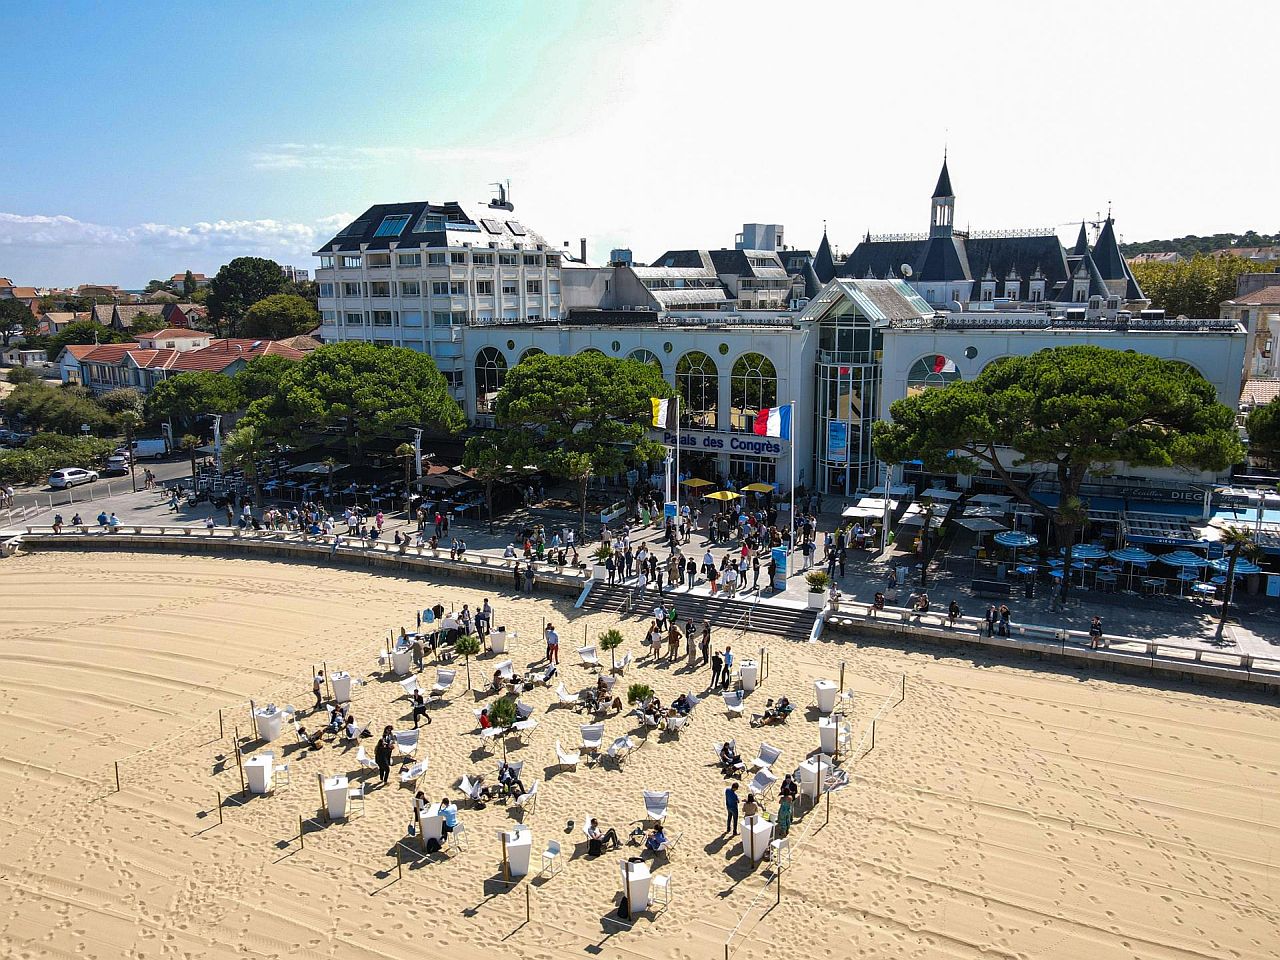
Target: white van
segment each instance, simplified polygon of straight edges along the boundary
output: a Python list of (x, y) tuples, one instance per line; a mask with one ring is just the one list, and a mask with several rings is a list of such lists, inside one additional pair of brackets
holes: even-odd
[[(146, 458), (153, 458), (157, 459), (165, 455), (169, 452), (166, 440), (162, 438), (154, 439), (140, 439), (132, 441), (131, 450), (135, 461)], [(126, 447), (119, 447), (119, 452), (124, 452)]]

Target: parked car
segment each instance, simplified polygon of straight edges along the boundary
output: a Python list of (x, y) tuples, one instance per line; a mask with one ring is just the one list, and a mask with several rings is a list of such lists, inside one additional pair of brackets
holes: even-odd
[(0, 429), (0, 445), (11, 447), (22, 447), (30, 438), (32, 434), (5, 429)]
[(94, 482), (99, 479), (99, 474), (94, 471), (73, 467), (55, 470), (50, 473), (48, 482), (50, 487), (54, 489), (66, 489), (77, 485)]
[[(162, 438), (155, 439), (137, 439), (132, 442), (132, 450), (135, 460), (150, 458), (157, 459), (166, 455), (169, 451), (166, 440)], [(121, 447), (117, 452), (125, 452), (125, 448)]]
[(130, 457), (124, 453), (117, 453), (107, 458), (105, 466), (104, 472), (111, 474), (119, 474), (128, 473), (130, 469)]

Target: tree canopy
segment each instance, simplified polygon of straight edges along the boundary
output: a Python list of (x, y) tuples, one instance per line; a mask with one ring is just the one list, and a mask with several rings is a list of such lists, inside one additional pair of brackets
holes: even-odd
[(291, 437), (310, 429), (341, 428), (353, 459), (359, 459), (369, 438), (395, 436), (410, 427), (425, 427), (453, 434), (465, 427), (465, 419), (444, 378), (428, 356), (405, 348), (379, 347), (367, 343), (345, 342), (323, 346), (283, 372), (272, 392), (250, 405), (247, 420), (278, 436)]
[(35, 332), (37, 328), (37, 321), (30, 309), (22, 301), (15, 299), (0, 300), (0, 337), (5, 347), (9, 347), (12, 337), (20, 334), (28, 335)]
[(199, 371), (179, 374), (160, 381), (147, 396), (144, 408), (146, 419), (152, 422), (171, 420), (182, 426), (194, 425), (200, 417), (209, 414), (226, 414), (239, 409), (244, 402), (234, 378), (210, 371)]
[(102, 344), (130, 342), (134, 339), (126, 334), (92, 321), (86, 320), (70, 323), (58, 333), (50, 337), (47, 342), (47, 356), (50, 361), (56, 361), (63, 348), (68, 345), (98, 343)]
[(1198, 254), (1192, 258), (1175, 263), (1134, 263), (1131, 268), (1145, 295), (1151, 299), (1153, 307), (1162, 308), (1171, 316), (1184, 315), (1191, 318), (1215, 318), (1219, 316), (1221, 303), (1235, 297), (1238, 276), (1244, 273), (1267, 271), (1270, 266), (1234, 256), (1213, 256)]
[(135, 335), (157, 331), (166, 328), (167, 324), (159, 313), (141, 313), (132, 319), (130, 326), (130, 333)]
[(245, 402), (249, 403), (272, 394), (284, 373), (300, 361), (275, 354), (263, 354), (249, 360), (241, 370), (235, 375), (234, 379)]
[(670, 397), (672, 390), (655, 367), (638, 361), (610, 358), (593, 351), (570, 356), (538, 354), (525, 358), (507, 373), (495, 404), (496, 422), (510, 433), (505, 443), (531, 451), (538, 465), (556, 475), (578, 482), (584, 524), (586, 492), (590, 477), (616, 474), (626, 468), (662, 458), (663, 446), (649, 438), (650, 397)]
[(211, 282), (208, 304), (211, 319), (232, 336), (236, 336), (245, 315), (252, 305), (265, 298), (281, 292), (286, 282), (279, 264), (272, 260), (255, 257), (238, 257), (221, 267)]
[(1218, 402), (1215, 388), (1185, 364), (1137, 353), (1082, 345), (1047, 349), (1025, 357), (1008, 357), (995, 361), (973, 380), (959, 381), (896, 401), (891, 408), (892, 420), (875, 424), (874, 441), (877, 456), (892, 464), (920, 458), (927, 469), (940, 472), (991, 470), (1016, 498), (1062, 525), (1062, 519), (1031, 497), (1025, 486), (1013, 477), (1010, 469), (1042, 464), (1059, 483), (1062, 503), (1077, 497), (1089, 473), (1121, 461), (1134, 466), (1222, 470), (1243, 458), (1231, 409)]
[(18, 419), (28, 428), (58, 432), (72, 436), (80, 436), (82, 424), (88, 424), (95, 436), (114, 435), (116, 431), (115, 419), (109, 411), (91, 399), (82, 388), (52, 387), (40, 381), (18, 384), (3, 402), (3, 408), (7, 416)]
[(282, 339), (308, 333), (321, 323), (319, 313), (311, 302), (297, 295), (278, 293), (262, 299), (252, 305), (244, 315), (241, 330), (243, 336), (265, 339)]
[(1280, 400), (1273, 400), (1267, 404), (1258, 407), (1251, 411), (1246, 420), (1246, 428), (1249, 440), (1249, 451), (1251, 455), (1272, 465), (1280, 463)]

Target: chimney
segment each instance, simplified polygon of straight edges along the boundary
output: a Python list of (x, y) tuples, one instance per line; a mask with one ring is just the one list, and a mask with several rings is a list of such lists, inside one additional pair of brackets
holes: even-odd
[(581, 260), (585, 265), (587, 258), (587, 238), (580, 238), (580, 256)]

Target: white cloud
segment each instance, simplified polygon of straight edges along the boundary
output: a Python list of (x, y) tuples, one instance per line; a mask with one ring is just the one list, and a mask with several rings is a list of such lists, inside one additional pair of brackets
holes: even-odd
[(335, 214), (311, 223), (294, 222), (271, 219), (199, 221), (189, 225), (174, 225), (150, 222), (124, 227), (85, 222), (65, 215), (24, 215), (0, 212), (0, 245), (21, 247), (112, 246), (152, 247), (165, 249), (300, 250), (308, 254), (337, 228), (351, 219), (347, 214)]
[(373, 170), (393, 165), (420, 165), (499, 161), (510, 158), (510, 154), (504, 151), (480, 148), (440, 148), (384, 147), (328, 144), (324, 143), (279, 143), (265, 146), (251, 155), (251, 163), (256, 169), (282, 171), (317, 170)]

